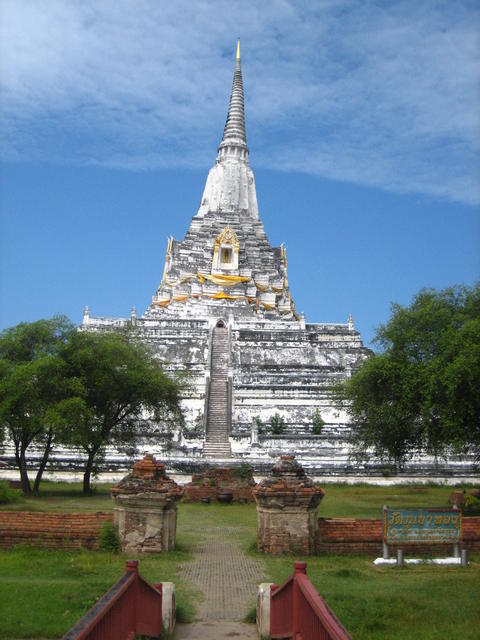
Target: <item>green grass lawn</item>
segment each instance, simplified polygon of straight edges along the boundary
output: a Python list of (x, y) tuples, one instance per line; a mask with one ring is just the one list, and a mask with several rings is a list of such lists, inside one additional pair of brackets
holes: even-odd
[[(376, 568), (368, 557), (337, 557), (331, 556), (304, 558), (308, 564), (308, 575), (318, 590), (356, 640), (433, 640), (439, 638), (477, 640), (480, 636), (480, 557), (477, 553), (468, 568), (423, 567), (393, 568)], [(123, 573), (126, 556), (99, 552), (61, 552), (36, 550), (23, 547), (10, 551), (0, 550), (0, 639), (60, 638)], [(266, 557), (251, 550), (256, 540), (256, 505), (229, 505), (181, 503), (179, 507), (177, 550), (166, 554), (140, 558), (140, 572), (150, 581), (172, 581), (176, 584), (177, 598), (182, 618), (189, 620), (201, 595), (179, 579), (179, 564), (191, 560), (190, 550), (195, 541), (206, 536), (212, 527), (229, 527), (229, 535), (252, 554), (265, 559), (266, 573), (271, 581), (280, 583), (292, 573), (294, 557)], [(328, 517), (380, 517), (382, 504), (394, 506), (445, 506), (452, 487), (434, 486), (419, 487), (409, 486), (379, 487), (365, 486), (327, 485), (325, 497), (320, 506), (319, 514)], [(108, 486), (100, 485), (93, 496), (82, 498), (79, 486), (44, 483), (41, 496), (7, 507), (22, 510), (86, 511), (111, 510)], [(252, 593), (252, 606), (256, 600)]]
[(62, 512), (113, 511), (113, 502), (110, 496), (110, 491), (112, 484), (102, 484), (94, 485), (94, 491), (89, 495), (82, 495), (82, 483), (75, 483), (42, 481), (39, 495), (26, 498), (22, 497), (18, 501), (7, 504), (0, 504), (0, 510), (28, 511), (43, 512), (51, 511)]
[(319, 507), (319, 516), (328, 518), (339, 517), (372, 518), (382, 518), (382, 505), (400, 508), (440, 507), (449, 506), (448, 499), (453, 490), (463, 490), (465, 486), (461, 485), (454, 488), (450, 486), (413, 484), (384, 486), (332, 484), (322, 485), (326, 493)]
[(331, 556), (308, 558), (266, 558), (267, 571), (272, 581), (280, 584), (293, 572), (293, 559), (307, 561), (307, 575), (321, 595), (356, 640), (435, 640), (448, 637), (452, 640), (478, 640), (480, 636), (480, 556), (476, 554), (468, 568), (423, 566), (403, 568), (389, 567), (376, 568), (372, 563), (372, 558)]
[[(74, 552), (34, 550), (26, 546), (10, 551), (0, 550), (0, 638), (57, 638), (62, 636), (124, 573), (125, 562), (133, 556), (118, 555), (102, 552)], [(191, 619), (193, 612), (193, 601), (199, 596), (178, 578), (179, 564), (190, 559), (188, 552), (178, 550), (166, 554), (141, 557), (139, 564), (140, 573), (150, 582), (171, 581), (175, 583), (178, 606), (183, 619)]]
[(255, 504), (237, 504), (225, 505), (213, 503), (207, 505), (196, 503), (186, 503), (182, 502), (179, 507), (177, 531), (177, 540), (183, 547), (188, 548), (200, 537), (204, 538), (209, 535), (209, 528), (214, 527), (227, 527), (237, 529), (234, 534), (230, 528), (228, 534), (230, 539), (234, 539), (244, 550), (250, 549), (256, 540), (257, 524), (257, 516)]
[[(392, 507), (433, 507), (448, 506), (448, 498), (454, 487), (442, 485), (423, 485), (419, 484), (397, 485), (386, 487), (367, 485), (327, 484), (323, 486), (326, 492), (319, 509), (319, 516), (334, 517), (380, 518), (383, 504), (387, 504)], [(34, 511), (56, 511), (71, 512), (94, 511), (113, 511), (113, 502), (110, 497), (111, 484), (97, 484), (92, 495), (83, 496), (80, 483), (57, 483), (43, 480), (39, 497), (24, 498), (17, 502), (7, 505), (0, 505), (0, 509)], [(458, 485), (454, 490), (462, 490), (466, 486)]]

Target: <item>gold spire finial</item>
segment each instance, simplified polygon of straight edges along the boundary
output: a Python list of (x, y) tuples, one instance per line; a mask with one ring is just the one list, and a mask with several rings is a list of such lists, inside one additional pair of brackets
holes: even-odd
[(238, 38), (237, 43), (237, 45), (236, 60), (240, 60), (240, 41)]

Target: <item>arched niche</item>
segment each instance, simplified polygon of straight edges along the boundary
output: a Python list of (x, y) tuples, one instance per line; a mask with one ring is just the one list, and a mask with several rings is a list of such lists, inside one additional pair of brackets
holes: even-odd
[(212, 264), (212, 272), (225, 271), (234, 271), (238, 270), (239, 247), (239, 242), (237, 236), (231, 227), (227, 225), (217, 237), (215, 240), (214, 248), (214, 252)]

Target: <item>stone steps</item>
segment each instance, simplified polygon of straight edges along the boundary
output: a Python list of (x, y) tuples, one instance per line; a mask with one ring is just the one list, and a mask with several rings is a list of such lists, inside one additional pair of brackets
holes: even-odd
[(229, 347), (228, 334), (226, 328), (214, 328), (212, 338), (211, 369), (211, 377), (208, 402), (206, 439), (203, 450), (205, 457), (230, 457), (231, 449), (228, 439), (228, 387), (227, 383), (229, 355), (228, 351)]
[(229, 442), (204, 442), (203, 452), (206, 457), (210, 457), (227, 458), (231, 457), (231, 448)]

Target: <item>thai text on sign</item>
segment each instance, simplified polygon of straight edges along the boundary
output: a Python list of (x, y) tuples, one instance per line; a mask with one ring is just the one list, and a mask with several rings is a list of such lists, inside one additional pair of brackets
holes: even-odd
[(385, 508), (383, 514), (383, 532), (384, 540), (387, 544), (402, 543), (458, 543), (460, 539), (461, 527), (461, 512), (451, 509), (446, 510), (432, 509), (397, 509)]

